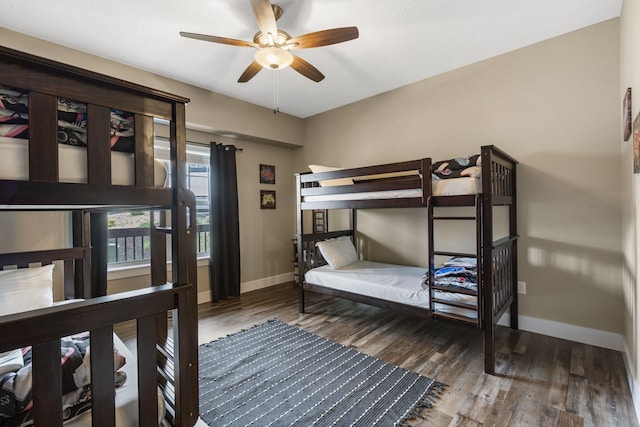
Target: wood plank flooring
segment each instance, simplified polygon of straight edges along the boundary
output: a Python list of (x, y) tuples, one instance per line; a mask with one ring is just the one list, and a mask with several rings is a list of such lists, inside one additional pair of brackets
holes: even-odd
[[(204, 343), (275, 318), (399, 366), (438, 380), (448, 385), (432, 409), (425, 414), (426, 419), (414, 421), (416, 426), (638, 426), (621, 353), (615, 351), (522, 331), (515, 331), (502, 327), (497, 327), (497, 375), (491, 376), (483, 373), (482, 337), (479, 331), (439, 322), (425, 320), (331, 297), (307, 293), (307, 314), (299, 314), (297, 310), (297, 289), (288, 283), (244, 294), (239, 298), (216, 303), (206, 303), (199, 306), (199, 342)], [(128, 327), (118, 333), (128, 345), (135, 345), (134, 328)]]

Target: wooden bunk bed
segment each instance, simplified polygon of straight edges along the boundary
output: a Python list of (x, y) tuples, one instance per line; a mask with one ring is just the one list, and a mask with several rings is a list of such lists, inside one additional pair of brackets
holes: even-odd
[[(32, 350), (32, 414), (35, 425), (63, 425), (60, 339), (85, 331), (90, 331), (91, 421), (93, 426), (112, 426), (122, 422), (116, 413), (119, 389), (114, 393), (114, 324), (136, 320), (137, 340), (136, 362), (132, 360), (129, 367), (134, 373), (135, 416), (130, 425), (158, 425), (159, 407), (166, 406), (164, 421), (176, 426), (193, 426), (198, 415), (197, 315), (195, 233), (195, 197), (186, 188), (185, 98), (0, 46), (0, 86), (7, 93), (18, 91), (23, 97), (0, 97), (0, 108), (11, 108), (14, 101), (29, 107), (21, 117), (28, 118), (23, 134), (29, 138), (18, 141), (0, 138), (0, 145), (5, 155), (21, 162), (15, 177), (6, 172), (12, 167), (4, 167), (0, 181), (0, 209), (13, 212), (32, 210), (70, 212), (72, 247), (0, 255), (0, 267), (27, 268), (33, 263), (55, 265), (54, 270), (63, 270), (64, 298), (81, 300), (0, 316), (0, 353), (31, 346)], [(150, 209), (158, 221), (151, 221), (151, 282), (141, 289), (107, 296), (107, 211)], [(73, 147), (84, 159), (82, 176), (62, 182), (71, 165), (59, 160), (64, 147), (58, 145), (60, 128), (60, 102), (63, 98), (86, 107), (86, 147)], [(156, 186), (154, 179), (154, 118), (170, 122), (170, 168), (171, 186)], [(112, 148), (118, 134), (113, 131), (114, 111), (126, 111), (133, 117), (130, 147), (124, 155), (129, 181), (123, 184)], [(167, 270), (167, 240), (171, 247), (172, 269), (170, 282)]]
[[(449, 190), (443, 185), (454, 181), (432, 181), (432, 162), (431, 158), (373, 166), (313, 173), (296, 174), (297, 208), (297, 257), (300, 268), (299, 310), (302, 314), (305, 309), (305, 290), (319, 292), (417, 316), (452, 322), (481, 329), (484, 337), (485, 372), (495, 374), (495, 326), (503, 314), (509, 309), (511, 328), (518, 329), (517, 276), (517, 263), (516, 160), (494, 146), (482, 146), (480, 156), (479, 179), (472, 178), (459, 189)], [(411, 267), (401, 267), (397, 274), (401, 276), (417, 276), (414, 281), (418, 289), (422, 278), (422, 290), (411, 289), (410, 297), (389, 297), (386, 289), (380, 293), (375, 290), (378, 265), (359, 261), (341, 268), (331, 268), (321, 254), (318, 243), (329, 241), (338, 244), (336, 239), (346, 236), (355, 241), (357, 237), (357, 210), (372, 208), (408, 208), (412, 207), (426, 208), (428, 212), (428, 270)], [(475, 253), (465, 253), (437, 250), (434, 245), (434, 223), (440, 221), (456, 221), (470, 220), (475, 222)], [(474, 259), (478, 285), (474, 289), (438, 285), (436, 262), (443, 257)], [(351, 229), (317, 233), (306, 233), (304, 212), (319, 209), (351, 209)], [(494, 210), (495, 206), (506, 206), (508, 210), (508, 235), (498, 238), (494, 237)], [(464, 207), (475, 208), (475, 216), (455, 216), (436, 215), (443, 207)], [(341, 286), (342, 274), (356, 273), (362, 283), (354, 287), (350, 283)], [(362, 280), (365, 269), (373, 273)], [(399, 288), (407, 284), (398, 282), (393, 285)], [(345, 276), (352, 282), (355, 276)], [(394, 267), (380, 264), (385, 269)]]

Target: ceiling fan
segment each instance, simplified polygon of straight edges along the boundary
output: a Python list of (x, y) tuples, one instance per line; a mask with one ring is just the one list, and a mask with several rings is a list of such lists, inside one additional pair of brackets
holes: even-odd
[(329, 29), (311, 33), (296, 37), (292, 37), (284, 31), (277, 28), (276, 22), (283, 14), (282, 8), (276, 5), (272, 5), (269, 0), (249, 0), (260, 31), (254, 37), (252, 42), (222, 37), (186, 32), (180, 32), (181, 36), (189, 38), (242, 47), (251, 47), (257, 49), (253, 61), (245, 70), (237, 81), (243, 83), (247, 82), (257, 74), (262, 68), (281, 69), (290, 66), (304, 76), (316, 82), (323, 80), (325, 76), (316, 68), (308, 62), (300, 57), (290, 52), (294, 50), (324, 46), (343, 42), (358, 38), (359, 34), (357, 27), (348, 27)]

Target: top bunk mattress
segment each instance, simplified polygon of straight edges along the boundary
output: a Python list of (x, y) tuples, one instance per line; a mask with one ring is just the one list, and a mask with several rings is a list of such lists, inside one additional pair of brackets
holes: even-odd
[[(29, 180), (29, 155), (28, 148), (29, 140), (16, 138), (0, 137), (0, 179), (15, 180)], [(59, 182), (80, 183), (87, 183), (87, 148), (65, 144), (58, 144), (59, 164)], [(133, 153), (117, 151), (111, 151), (111, 167), (112, 185), (135, 185), (135, 159)], [(159, 187), (166, 187), (168, 179), (168, 171), (165, 163), (155, 158), (154, 163), (154, 186)]]
[[(475, 155), (450, 159), (436, 162), (431, 165), (431, 195), (436, 196), (472, 195), (481, 193), (482, 189), (481, 174), (481, 155)], [(345, 193), (335, 193), (323, 195), (304, 195), (304, 202), (348, 201), (361, 200), (399, 199), (422, 198), (422, 188), (417, 188), (404, 189)], [(422, 176), (419, 170), (404, 170), (399, 172), (383, 173), (376, 173), (372, 175), (361, 176), (361, 174), (352, 177), (324, 180), (318, 182), (321, 187), (357, 185), (368, 180), (381, 180), (391, 178), (416, 178)], [(341, 168), (330, 167), (321, 165), (308, 165), (313, 173), (333, 172), (341, 170)]]
[[(407, 189), (401, 190), (366, 192), (325, 195), (312, 195), (303, 197), (305, 202), (344, 201), (345, 200), (367, 200), (390, 199), (417, 198), (423, 197), (421, 189)], [(432, 180), (432, 196), (438, 196), (471, 195), (480, 193), (482, 187), (480, 179), (469, 177), (460, 177), (462, 178), (439, 179)]]

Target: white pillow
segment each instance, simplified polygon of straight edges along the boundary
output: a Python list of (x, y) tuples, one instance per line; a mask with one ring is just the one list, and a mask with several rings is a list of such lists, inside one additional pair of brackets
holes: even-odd
[[(341, 178), (339, 179), (325, 180), (319, 181), (321, 187), (329, 186), (352, 185), (354, 180), (350, 178)], [(332, 167), (320, 165), (308, 165), (312, 172), (314, 173), (329, 172), (333, 171), (342, 170), (343, 168)]]
[(337, 269), (348, 265), (357, 261), (358, 257), (351, 239), (347, 236), (342, 236), (337, 238), (325, 240), (317, 243), (317, 245), (322, 255), (332, 269)]
[(0, 271), (0, 315), (6, 315), (51, 306), (53, 303), (53, 273), (54, 264), (38, 267), (24, 268)]

